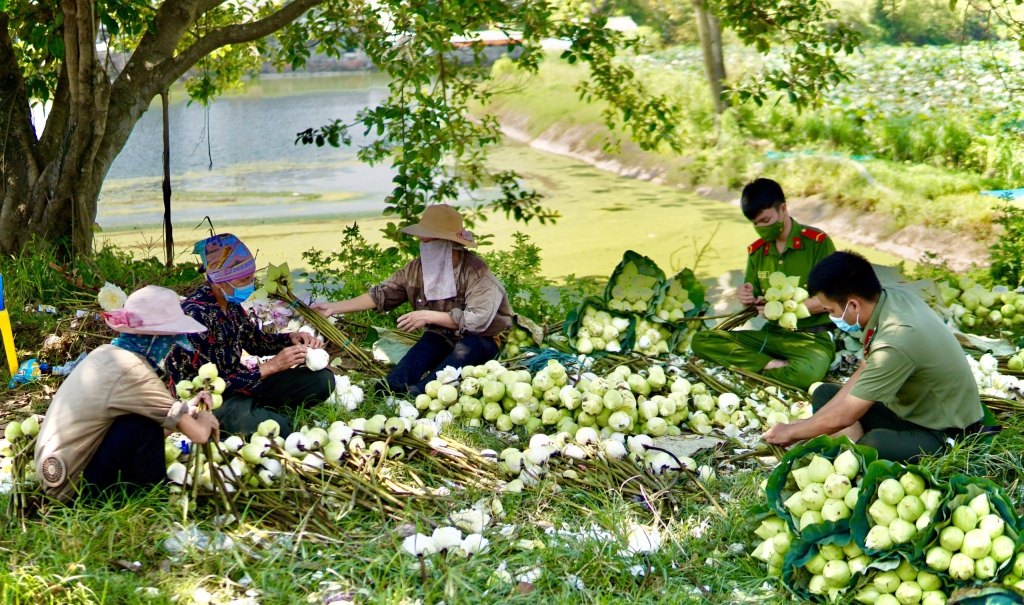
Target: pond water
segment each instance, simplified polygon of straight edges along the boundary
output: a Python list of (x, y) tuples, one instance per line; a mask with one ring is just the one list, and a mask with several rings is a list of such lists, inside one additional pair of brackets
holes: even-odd
[[(295, 133), (339, 119), (352, 120), (360, 109), (378, 104), (387, 94), (385, 77), (375, 74), (263, 78), (205, 108), (186, 104), (184, 90), (173, 90), (170, 111), (173, 211), (176, 247), (182, 258), (192, 260), (191, 244), (206, 233), (196, 226), (208, 215), (218, 231), (233, 231), (259, 253), (260, 262), (287, 263), (294, 269), (305, 266), (302, 251), (336, 249), (343, 230), (356, 219), (369, 242), (382, 242), (380, 231), (391, 218), (380, 217), (393, 173), (388, 166), (369, 167), (355, 159), (357, 147), (369, 141), (353, 131), (353, 147), (337, 149), (294, 145)], [(737, 207), (676, 188), (618, 176), (569, 158), (509, 142), (492, 150), (488, 162), (496, 169), (517, 171), (527, 188), (535, 188), (561, 217), (556, 224), (518, 223), (498, 213), (476, 227), (480, 233), (493, 235), (495, 248), (508, 249), (516, 232), (525, 232), (542, 250), (544, 272), (550, 276), (607, 275), (627, 248), (643, 251), (666, 269), (693, 266), (700, 256), (699, 275), (707, 278), (744, 266), (747, 246), (756, 235)], [(160, 254), (162, 154), (160, 106), (157, 102), (137, 125), (126, 148), (113, 165), (101, 195), (98, 222), (104, 232), (98, 239), (138, 250), (140, 255)], [(873, 261), (891, 264), (898, 259), (866, 250)]]
[[(198, 223), (205, 216), (224, 222), (258, 216), (262, 220), (291, 220), (338, 215), (352, 216), (379, 215), (384, 206), (383, 199), (390, 191), (393, 172), (388, 166), (369, 167), (356, 159), (357, 148), (370, 142), (358, 127), (352, 131), (352, 147), (334, 148), (295, 144), (296, 133), (338, 119), (352, 121), (361, 109), (376, 105), (387, 96), (387, 78), (379, 74), (261, 78), (205, 107), (187, 103), (184, 89), (172, 89), (169, 116), (174, 224)], [(159, 98), (136, 126), (126, 146), (112, 166), (100, 197), (98, 222), (104, 230), (159, 225), (162, 220), (162, 126)]]

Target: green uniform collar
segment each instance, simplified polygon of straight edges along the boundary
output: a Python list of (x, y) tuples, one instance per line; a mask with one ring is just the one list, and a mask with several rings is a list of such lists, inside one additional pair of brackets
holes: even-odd
[(885, 289), (883, 288), (871, 316), (863, 329), (866, 335), (865, 338), (865, 345), (869, 345), (869, 340), (876, 329), (883, 312), (883, 308), (887, 300), (887, 294)]

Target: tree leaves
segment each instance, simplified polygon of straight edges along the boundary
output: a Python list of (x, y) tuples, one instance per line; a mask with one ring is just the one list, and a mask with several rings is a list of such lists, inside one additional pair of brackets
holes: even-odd
[[(533, 73), (546, 55), (542, 41), (552, 38), (570, 42), (560, 57), (569, 63), (586, 65), (590, 75), (576, 87), (582, 99), (603, 104), (602, 115), (609, 130), (621, 131), (645, 151), (679, 151), (681, 108), (670, 95), (653, 93), (634, 77), (633, 68), (619, 56), (634, 49), (639, 40), (605, 28), (610, 4), (575, 0), (373, 0), (324, 0), (292, 22), (282, 21), (273, 37), (221, 46), (194, 63), (185, 86), (191, 102), (207, 103), (269, 62), (280, 70), (301, 70), (315, 53), (337, 58), (350, 49), (361, 48), (377, 68), (390, 77), (388, 97), (347, 124), (338, 120), (297, 133), (295, 143), (335, 147), (352, 144), (347, 129), (358, 126), (376, 139), (358, 150), (357, 158), (371, 165), (387, 162), (396, 170), (387, 213), (399, 221), (388, 225), (385, 235), (407, 249), (414, 243), (399, 230), (413, 221), (429, 203), (456, 203), (478, 209), (466, 213), (471, 227), (485, 216), (482, 211), (499, 212), (518, 221), (546, 223), (559, 219), (557, 211), (543, 207), (541, 194), (524, 188), (511, 171), (490, 172), (486, 163), (486, 148), (501, 141), (501, 126), (486, 111), (487, 102), (506, 77), (488, 69), (488, 43), (474, 31), (502, 32), (506, 39), (499, 40), (518, 72)], [(713, 0), (708, 5), (745, 43), (765, 52), (779, 44), (786, 47), (786, 62), (735, 88), (733, 94), (761, 105), (770, 89), (784, 90), (798, 107), (817, 103), (822, 90), (845, 77), (835, 60), (836, 53), (850, 52), (859, 41), (855, 32), (837, 23), (833, 12), (814, 0)], [(155, 25), (156, 13), (186, 15), (187, 34), (173, 40), (167, 56), (153, 55), (158, 61), (176, 61), (196, 44), (277, 14), (292, 3), (285, 0), (216, 3), (187, 0), (96, 0), (96, 14), (102, 26), (99, 37), (111, 51), (132, 55), (141, 42), (161, 35)], [(17, 55), (31, 99), (52, 99), (64, 54), (61, 4), (56, 0), (0, 0), (7, 3)], [(498, 191), (497, 197), (481, 198), (483, 189)], [(143, 80), (132, 85), (155, 95)], [(157, 77), (158, 68), (135, 77)]]
[(826, 90), (837, 83), (849, 79), (836, 60), (838, 53), (852, 53), (860, 42), (860, 35), (854, 30), (838, 20), (838, 14), (823, 3), (794, 0), (716, 0), (710, 7), (723, 23), (734, 31), (742, 42), (763, 54), (769, 52), (773, 45), (783, 49), (784, 66), (772, 67), (757, 75), (749, 77), (732, 88), (731, 94), (740, 101), (753, 100), (759, 107), (773, 90), (785, 90), (788, 100), (799, 108), (819, 105)]

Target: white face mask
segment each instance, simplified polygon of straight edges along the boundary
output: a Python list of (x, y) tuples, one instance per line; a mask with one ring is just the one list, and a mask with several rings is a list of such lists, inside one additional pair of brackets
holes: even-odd
[(452, 248), (452, 242), (448, 240), (438, 239), (427, 242), (420, 242), (420, 257), (423, 276), (424, 296), (429, 301), (452, 299), (458, 294), (454, 276)]

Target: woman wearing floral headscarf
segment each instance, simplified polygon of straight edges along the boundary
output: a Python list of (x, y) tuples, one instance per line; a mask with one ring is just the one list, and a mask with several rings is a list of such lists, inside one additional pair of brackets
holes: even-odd
[(426, 383), (435, 378), (436, 372), (448, 366), (459, 368), (468, 365), (478, 365), (496, 357), (499, 351), (496, 337), (512, 326), (512, 311), (505, 290), (484, 261), (466, 248), (476, 246), (472, 234), (464, 229), (462, 216), (456, 209), (446, 205), (434, 205), (426, 208), (419, 222), (401, 230), (420, 239), (420, 256), (364, 295), (345, 301), (312, 305), (325, 316), (375, 309), (383, 314), (408, 301), (414, 310), (398, 318), (398, 328), (406, 331), (425, 330), (422, 336), (386, 377), (387, 386), (391, 391), (416, 396), (424, 391)]
[(94, 494), (118, 484), (130, 492), (162, 482), (165, 476), (164, 435), (172, 430), (181, 431), (196, 444), (218, 439), (219, 423), (211, 413), (197, 410), (201, 401), (210, 404), (209, 395), (202, 394), (187, 402), (175, 400), (155, 371), (174, 344), (188, 345), (184, 334), (204, 332), (206, 328), (183, 314), (176, 292), (155, 286), (147, 286), (129, 295), (122, 309), (103, 314), (106, 323), (121, 334), (110, 344), (100, 346), (79, 363), (59, 388), (48, 409), (36, 441), (35, 454), (37, 475), (46, 495), (62, 501), (71, 500), (78, 493)]
[[(200, 366), (213, 362), (226, 382), (223, 405), (215, 411), (224, 431), (232, 434), (249, 435), (255, 432), (260, 422), (269, 419), (277, 420), (286, 434), (290, 431), (291, 419), (281, 412), (306, 403), (321, 403), (330, 397), (335, 384), (333, 374), (327, 369), (314, 372), (302, 365), (308, 347), (320, 348), (323, 342), (309, 333), (269, 334), (263, 332), (241, 306), (254, 292), (255, 260), (246, 246), (232, 234), (220, 234), (198, 242), (194, 250), (202, 259), (208, 281), (182, 303), (184, 313), (208, 328), (206, 334), (189, 336), (190, 350), (176, 346), (166, 363), (169, 385), (195, 377)], [(253, 370), (241, 363), (243, 351), (256, 356), (275, 356)]]

